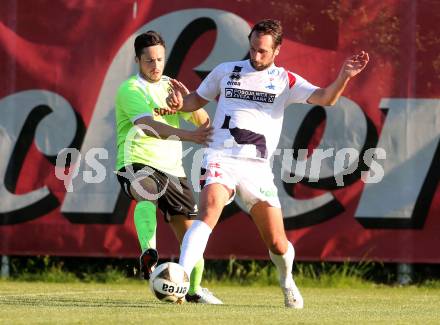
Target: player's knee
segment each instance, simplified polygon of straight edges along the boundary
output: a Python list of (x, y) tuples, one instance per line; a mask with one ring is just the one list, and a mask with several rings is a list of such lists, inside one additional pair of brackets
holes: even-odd
[(205, 213), (210, 213), (220, 211), (223, 209), (226, 203), (228, 198), (225, 194), (226, 193), (219, 193), (219, 195), (216, 195), (213, 191), (212, 193), (208, 193), (208, 195), (204, 196), (201, 202), (201, 210)]
[(205, 202), (205, 210), (220, 209), (222, 209), (223, 208), (225, 204), (224, 200), (218, 197), (212, 196), (211, 196), (207, 198)]

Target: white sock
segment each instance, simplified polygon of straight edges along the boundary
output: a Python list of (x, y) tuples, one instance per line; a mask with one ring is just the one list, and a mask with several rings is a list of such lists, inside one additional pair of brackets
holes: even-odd
[(269, 251), (270, 258), (277, 268), (279, 275), (280, 286), (283, 288), (289, 288), (293, 283), (292, 271), (292, 267), (295, 255), (295, 251), (293, 245), (288, 241), (288, 249), (284, 255), (278, 255), (273, 253)]
[(212, 230), (204, 221), (196, 220), (187, 231), (184, 236), (181, 247), (181, 252), (180, 256), (179, 263), (184, 269), (189, 276), (197, 262), (201, 259), (206, 248), (207, 243)]

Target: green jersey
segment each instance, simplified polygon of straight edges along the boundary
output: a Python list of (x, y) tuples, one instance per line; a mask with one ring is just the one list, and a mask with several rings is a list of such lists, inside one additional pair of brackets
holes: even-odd
[(176, 128), (180, 128), (179, 118), (190, 119), (192, 115), (188, 113), (176, 111), (167, 107), (166, 100), (169, 88), (169, 77), (162, 76), (161, 80), (155, 83), (148, 82), (138, 75), (136, 75), (125, 81), (119, 88), (117, 93), (115, 106), (117, 135), (117, 153), (116, 170), (130, 164), (137, 163), (145, 164), (172, 175), (180, 177), (186, 176), (182, 165), (182, 145), (181, 141), (161, 139), (145, 135), (143, 131), (138, 127), (134, 125), (134, 122), (141, 117), (152, 117), (154, 120)]

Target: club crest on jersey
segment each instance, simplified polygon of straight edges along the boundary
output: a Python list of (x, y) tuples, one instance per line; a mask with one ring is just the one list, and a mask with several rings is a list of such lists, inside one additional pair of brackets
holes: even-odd
[(227, 82), (228, 87), (229, 86), (236, 85), (236, 86), (240, 86), (241, 83), (237, 80), (241, 79), (241, 77), (240, 73), (242, 69), (242, 67), (240, 66), (234, 66), (234, 68), (229, 78), (231, 79)]

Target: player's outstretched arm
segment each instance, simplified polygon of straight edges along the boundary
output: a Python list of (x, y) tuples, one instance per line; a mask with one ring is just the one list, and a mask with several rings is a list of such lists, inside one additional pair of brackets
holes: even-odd
[(201, 97), (195, 92), (189, 93), (188, 89), (180, 82), (176, 80), (172, 79), (170, 82), (171, 87), (171, 91), (169, 95), (166, 100), (168, 106), (173, 109), (180, 110), (186, 112), (191, 112), (195, 111), (201, 107), (205, 106), (209, 102)]
[(156, 121), (151, 117), (143, 117), (136, 120), (134, 124), (142, 129), (145, 135), (161, 139), (164, 139), (172, 141), (189, 141), (200, 144), (206, 145), (211, 142), (211, 138), (213, 130), (209, 125), (209, 120), (205, 121), (198, 129), (194, 130), (187, 130), (176, 128), (160, 122)]
[(366, 66), (369, 60), (368, 52), (361, 51), (359, 54), (351, 56), (345, 60), (337, 77), (334, 82), (325, 88), (320, 88), (314, 91), (307, 101), (311, 104), (315, 104), (325, 106), (330, 106), (335, 104), (341, 95), (347, 84), (349, 80), (361, 72)]

